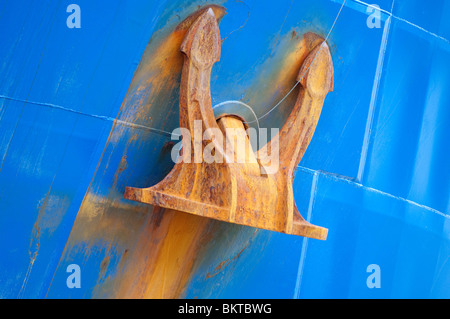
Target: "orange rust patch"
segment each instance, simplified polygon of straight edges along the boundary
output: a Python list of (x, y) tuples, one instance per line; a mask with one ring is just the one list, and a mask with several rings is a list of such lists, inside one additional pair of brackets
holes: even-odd
[(118, 283), (115, 295), (116, 298), (175, 298), (179, 296), (183, 289), (190, 274), (199, 247), (205, 238), (204, 234), (211, 222), (207, 219), (176, 211), (166, 210), (159, 226), (156, 229), (154, 223), (150, 222), (141, 234), (136, 246), (132, 253), (126, 266), (127, 272)]
[(213, 273), (207, 273), (206, 275), (206, 279), (212, 278), (218, 274), (231, 263), (235, 260), (237, 260), (248, 246), (249, 244), (248, 242), (243, 249), (238, 252), (230, 261), (230, 259), (226, 259), (226, 260), (221, 262), (214, 270)]

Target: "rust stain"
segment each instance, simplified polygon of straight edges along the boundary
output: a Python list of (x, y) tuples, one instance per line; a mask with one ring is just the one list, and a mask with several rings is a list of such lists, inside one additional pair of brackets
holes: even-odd
[[(133, 234), (141, 229), (147, 217), (152, 211), (152, 207), (144, 207), (118, 201), (110, 201), (101, 196), (97, 196), (93, 194), (88, 194), (83, 204), (83, 211), (80, 211), (72, 229), (66, 250), (69, 250), (79, 243), (81, 243), (88, 248), (91, 246), (114, 242), (122, 244), (126, 246), (132, 243)], [(120, 196), (119, 192), (110, 196)]]
[(38, 256), (40, 248), (41, 234), (50, 235), (57, 229), (67, 209), (70, 202), (67, 196), (59, 196), (51, 194), (51, 187), (44, 198), (39, 201), (38, 207), (38, 213), (31, 234), (28, 252), (30, 260), (18, 297), (22, 296), (35, 262)]
[(293, 39), (293, 38), (297, 37), (297, 33), (294, 29), (291, 34), (291, 38)]
[(208, 272), (205, 277), (207, 279), (211, 278), (215, 276), (220, 273), (220, 272), (234, 261), (238, 259), (244, 251), (249, 245), (249, 243), (247, 243), (233, 258), (224, 260), (214, 269), (212, 273), (210, 273)]
[(100, 270), (99, 277), (103, 277), (105, 273), (110, 262), (110, 255), (106, 255), (102, 261), (100, 266)]
[(205, 239), (204, 233), (208, 228), (209, 221), (203, 218), (166, 209), (158, 227), (149, 220), (145, 231), (141, 233), (135, 249), (133, 249), (125, 267), (127, 271), (124, 276), (117, 281), (114, 297), (127, 298), (175, 298), (180, 295), (188, 279), (199, 247)]

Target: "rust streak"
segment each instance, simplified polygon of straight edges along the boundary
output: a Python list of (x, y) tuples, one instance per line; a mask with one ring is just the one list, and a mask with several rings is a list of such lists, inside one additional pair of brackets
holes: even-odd
[(241, 249), (231, 260), (229, 259), (226, 260), (221, 262), (214, 270), (212, 274), (208, 272), (205, 277), (207, 279), (211, 278), (215, 276), (225, 269), (226, 267), (234, 261), (238, 259), (244, 251), (249, 245), (249, 243), (247, 243), (244, 248)]

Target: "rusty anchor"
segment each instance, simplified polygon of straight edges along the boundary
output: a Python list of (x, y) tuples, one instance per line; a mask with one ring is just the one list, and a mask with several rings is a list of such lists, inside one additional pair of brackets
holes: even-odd
[[(182, 139), (183, 146), (177, 162), (169, 174), (160, 183), (148, 188), (126, 187), (124, 198), (228, 222), (290, 234), (326, 240), (328, 229), (308, 223), (300, 214), (295, 204), (292, 184), (295, 170), (311, 140), (318, 121), (326, 94), (333, 90), (333, 67), (329, 49), (325, 41), (311, 50), (301, 66), (297, 80), (301, 85), (296, 102), (288, 118), (278, 134), (256, 152), (253, 151), (247, 135), (240, 133), (237, 139), (227, 135), (228, 129), (241, 129), (242, 133), (246, 126), (242, 118), (232, 115), (215, 118), (212, 107), (210, 93), (210, 77), (212, 65), (220, 59), (220, 33), (213, 11), (209, 9), (199, 16), (190, 28), (181, 45), (184, 58), (180, 91), (180, 127), (193, 131), (200, 128), (200, 135), (207, 138), (200, 141), (186, 138)], [(226, 161), (199, 162), (195, 160), (195, 155), (211, 145), (214, 156), (221, 155)], [(271, 156), (274, 151), (279, 152), (277, 157)], [(194, 153), (185, 151), (189, 148), (194, 149)], [(270, 167), (279, 167), (272, 171)]]

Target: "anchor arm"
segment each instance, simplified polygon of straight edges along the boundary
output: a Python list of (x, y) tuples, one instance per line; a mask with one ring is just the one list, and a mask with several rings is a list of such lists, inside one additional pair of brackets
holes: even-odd
[[(208, 9), (196, 20), (189, 30), (184, 39), (181, 46), (181, 50), (185, 55), (180, 90), (180, 126), (188, 129), (193, 134), (202, 134), (191, 140), (191, 146), (194, 151), (200, 151), (204, 132), (209, 128), (219, 130), (212, 108), (210, 88), (210, 76), (213, 64), (220, 60), (220, 34), (216, 18), (212, 9)], [(210, 134), (208, 140), (215, 144), (215, 149), (225, 155), (222, 144), (217, 143), (213, 135), (208, 131)], [(202, 127), (196, 127), (195, 122), (202, 123)]]
[(268, 155), (274, 150), (279, 150), (279, 166), (288, 176), (292, 175), (310, 142), (319, 119), (325, 97), (327, 93), (333, 90), (333, 68), (331, 56), (326, 41), (311, 51), (303, 63), (298, 75), (297, 81), (300, 81), (301, 86), (295, 105), (277, 137), (270, 141), (258, 151), (258, 157), (261, 163), (267, 163), (275, 157)]

